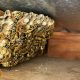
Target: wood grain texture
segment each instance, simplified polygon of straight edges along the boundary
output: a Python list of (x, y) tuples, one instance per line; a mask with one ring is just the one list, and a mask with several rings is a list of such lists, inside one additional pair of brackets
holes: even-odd
[(48, 56), (51, 57), (61, 57), (67, 59), (72, 59), (70, 60), (76, 59), (80, 59), (80, 34), (75, 33), (61, 32), (54, 32), (52, 36), (49, 41), (48, 46)]

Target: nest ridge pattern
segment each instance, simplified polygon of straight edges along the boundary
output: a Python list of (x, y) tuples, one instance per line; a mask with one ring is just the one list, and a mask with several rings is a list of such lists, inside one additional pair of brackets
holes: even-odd
[(44, 50), (45, 46), (47, 42), (47, 40), (53, 31), (54, 27), (54, 20), (48, 17), (49, 16), (45, 16), (42, 14), (36, 14), (32, 12), (28, 13), (19, 11), (13, 11), (11, 12), (10, 10), (6, 10), (3, 16), (0, 16), (0, 64), (4, 67), (11, 67), (17, 65), (17, 64), (22, 62), (25, 61), (29, 60), (39, 54), (42, 54)]

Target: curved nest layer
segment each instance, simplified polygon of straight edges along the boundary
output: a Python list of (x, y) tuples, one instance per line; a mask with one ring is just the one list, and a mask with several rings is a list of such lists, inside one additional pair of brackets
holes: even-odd
[(45, 47), (46, 42), (49, 37), (51, 33), (52, 31), (53, 33), (54, 24), (54, 20), (53, 20), (47, 16), (42, 15), (44, 14), (39, 14), (39, 15), (32, 12), (28, 13), (23, 12), (19, 11), (15, 11), (11, 12), (12, 11), (7, 10), (2, 17), (1, 15), (0, 18), (0, 64), (2, 64), (2, 66), (6, 67), (10, 67), (14, 66), (19, 63), (30, 59), (34, 57), (39, 54), (42, 54)]

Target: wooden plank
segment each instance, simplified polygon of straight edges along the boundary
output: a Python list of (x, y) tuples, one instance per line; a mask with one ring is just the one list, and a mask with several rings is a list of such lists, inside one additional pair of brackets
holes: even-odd
[(48, 56), (51, 57), (61, 57), (67, 59), (72, 59), (70, 60), (75, 59), (80, 59), (80, 34), (75, 33), (61, 32), (54, 32), (52, 36), (49, 41), (48, 46)]

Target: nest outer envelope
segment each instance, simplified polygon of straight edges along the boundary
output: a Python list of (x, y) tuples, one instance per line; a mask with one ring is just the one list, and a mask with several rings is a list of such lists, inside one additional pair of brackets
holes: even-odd
[(0, 64), (2, 64), (2, 66), (7, 67), (11, 67), (17, 65), (17, 64), (22, 62), (25, 61), (29, 60), (39, 54), (42, 54), (44, 50), (45, 46), (47, 42), (47, 40), (53, 31), (54, 27), (54, 20), (53, 20), (47, 16), (45, 16), (42, 14), (36, 14), (32, 12), (28, 13), (19, 11), (15, 11), (11, 12), (12, 11), (9, 10), (5, 11), (5, 12), (3, 16), (0, 16)]

